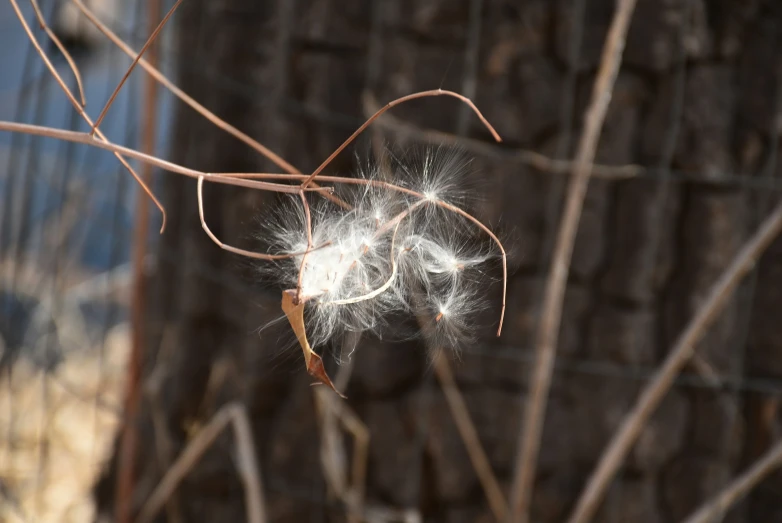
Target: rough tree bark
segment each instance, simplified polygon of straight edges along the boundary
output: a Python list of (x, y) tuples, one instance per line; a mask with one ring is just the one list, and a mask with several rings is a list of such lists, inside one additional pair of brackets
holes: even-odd
[[(741, 182), (780, 177), (782, 166), (772, 158), (778, 143), (782, 7), (775, 1), (640, 0), (632, 25), (625, 57), (596, 160), (604, 164), (638, 163), (654, 169), (648, 178), (591, 182), (575, 250), (559, 346), (560, 365), (549, 402), (533, 506), (533, 521), (562, 521), (605, 443), (644, 382), (637, 377), (655, 365), (777, 195), (770, 189), (747, 189)], [(179, 84), (210, 109), (275, 150), (302, 170), (314, 169), (362, 120), (362, 92), (370, 88), (381, 103), (416, 90), (443, 87), (461, 91), (475, 81), (475, 101), (503, 136), (506, 148), (526, 148), (553, 155), (571, 152), (614, 4), (613, 0), (588, 0), (582, 24), (574, 0), (483, 1), (405, 0), (394, 2), (350, 0), (291, 1), (187, 0), (179, 13)], [(241, 399), (251, 413), (272, 521), (341, 520), (345, 510), (329, 500), (320, 469), (312, 394), (296, 353), (283, 350), (278, 333), (255, 335), (253, 330), (279, 315), (279, 289), (257, 286), (252, 264), (219, 250), (199, 229), (193, 182), (168, 176), (164, 183), (170, 222), (149, 280), (149, 375), (157, 362), (164, 378), (162, 395), (144, 402), (138, 474), (139, 504), (161, 476), (150, 415), (153, 404), (162, 407), (174, 451), (227, 400)], [(670, 394), (640, 438), (596, 519), (604, 523), (679, 521), (770, 445), (781, 432), (778, 395), (764, 392), (762, 382), (782, 379), (782, 332), (777, 315), (782, 306), (782, 241), (777, 242), (698, 348), (704, 360), (728, 382), (719, 390), (684, 384)], [(386, 504), (417, 507), (431, 521), (488, 521), (492, 517), (440, 391), (434, 385), (423, 348), (414, 343), (395, 344), (366, 339), (360, 343), (347, 396), (372, 433), (367, 498)], [(488, 327), (481, 343), (455, 364), (457, 378), (494, 468), (504, 483), (510, 480), (541, 289), (553, 230), (547, 203), (562, 179), (501, 156), (476, 157), (487, 197), (478, 205), (478, 216), (504, 230), (513, 247), (505, 335), (497, 341)], [(231, 438), (226, 436), (192, 473), (177, 497), (183, 521), (243, 521), (243, 495), (232, 463)], [(273, 167), (187, 109), (177, 110), (171, 158), (206, 171), (265, 170)], [(276, 197), (232, 188), (209, 186), (205, 197), (210, 226), (225, 242), (258, 248), (251, 235)], [(460, 108), (451, 100), (430, 99), (399, 108), (394, 114), (423, 127), (487, 138), (476, 121), (459, 130)], [(730, 522), (782, 520), (782, 477), (776, 475), (727, 516)], [(477, 69), (469, 68), (471, 12), (480, 12)], [(112, 510), (112, 468), (96, 490), (102, 510)], [(562, 104), (574, 101), (574, 122), (563, 125)], [(577, 61), (568, 60), (570, 45), (581, 35)], [(350, 154), (343, 154), (333, 169), (349, 169)], [(393, 144), (408, 138), (383, 134)]]

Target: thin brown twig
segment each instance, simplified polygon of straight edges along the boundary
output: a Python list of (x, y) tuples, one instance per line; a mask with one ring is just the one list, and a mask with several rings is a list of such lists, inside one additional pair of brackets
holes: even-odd
[[(315, 402), (316, 414), (320, 432), (320, 460), (329, 495), (333, 494), (344, 500), (348, 486), (348, 478), (344, 442), (338, 431), (337, 419), (330, 407), (330, 398), (328, 390), (321, 387), (313, 387), (313, 397)], [(346, 364), (340, 366), (334, 381), (335, 388), (345, 391), (353, 369), (353, 360), (348, 360)], [(358, 333), (350, 333), (351, 342), (358, 338)]]
[[(177, 0), (165, 16), (156, 27), (132, 62), (108, 100), (92, 127), (89, 134), (93, 135), (98, 127), (102, 122), (112, 104), (132, 72), (144, 54), (150, 47), (170, 18), (180, 5), (183, 0)], [(153, 65), (157, 62), (153, 59), (151, 61)]]
[[(495, 518), (499, 522), (506, 520), (509, 510), (508, 503), (497, 480), (482, 444), (464, 399), (458, 388), (449, 363), (441, 347), (429, 347), (434, 354), (432, 363), (438, 380), (442, 389), (451, 414), (474, 469), (477, 475)], [(426, 337), (430, 334), (431, 326), (431, 318), (424, 314), (419, 314), (416, 318), (419, 326)], [(423, 291), (413, 296), (414, 302), (421, 302)]]
[(772, 448), (752, 465), (749, 469), (703, 505), (684, 521), (684, 523), (709, 523), (716, 520), (714, 518), (724, 513), (731, 507), (740, 500), (761, 481), (771, 473), (782, 466), (782, 441), (775, 444)]
[(470, 460), (480, 481), (495, 519), (499, 522), (506, 520), (508, 513), (508, 504), (481, 443), (476, 429), (464, 399), (460, 392), (456, 383), (449, 363), (442, 350), (438, 350), (433, 362), (435, 373), (443, 391), (450, 411), (466, 449)]
[[(375, 122), (377, 126), (393, 133), (407, 135), (424, 142), (432, 144), (448, 144), (460, 147), (468, 151), (490, 158), (505, 162), (527, 165), (539, 171), (555, 174), (572, 174), (576, 163), (569, 160), (561, 160), (555, 159), (530, 149), (513, 149), (503, 148), (491, 143), (442, 131), (429, 129), (423, 129), (392, 114), (385, 114)], [(611, 180), (623, 180), (642, 176), (649, 170), (638, 164), (613, 165), (593, 164), (590, 177)], [(363, 95), (363, 104), (365, 113), (369, 115), (379, 110), (380, 106), (372, 92), (367, 90)]]
[[(461, 92), (467, 97), (471, 99), (476, 97), (478, 85), (478, 70), (482, 20), (483, 0), (470, 0), (469, 5), (468, 25), (466, 44), (464, 52), (464, 74), (462, 80)], [(462, 106), (459, 112), (456, 126), (457, 132), (460, 136), (467, 133), (469, 121), (469, 112), (467, 106)]]
[(537, 357), (533, 371), (529, 397), (525, 410), (523, 428), (520, 432), (518, 457), (516, 462), (512, 492), (512, 521), (526, 523), (529, 519), (529, 506), (535, 479), (540, 442), (555, 358), (563, 303), (571, 258), (590, 175), (591, 165), (594, 159), (600, 135), (622, 59), (626, 35), (637, 0), (620, 0), (617, 4), (603, 50), (600, 66), (594, 83), (591, 101), (586, 114), (583, 134), (578, 147), (574, 172), (568, 190), (565, 207), (553, 256), (537, 336)]
[[(93, 137), (87, 133), (78, 133), (9, 122), (0, 122), (0, 129), (52, 137), (99, 146), (112, 151), (126, 164), (117, 152), (122, 151), (135, 158), (174, 172), (197, 178), (218, 179), (223, 183), (267, 190), (292, 193), (297, 192), (293, 187), (277, 184), (266, 184), (262, 182), (249, 182), (235, 178), (227, 173), (203, 173), (152, 157), (108, 142), (104, 136), (102, 145), (88, 139)], [(251, 145), (267, 157), (290, 172), (295, 172), (296, 169), (259, 143), (218, 118), (177, 88), (151, 65), (136, 54), (100, 22), (88, 8), (79, 0), (72, 0), (96, 27), (127, 53), (132, 53), (135, 60), (156, 79), (216, 125)], [(395, 100), (380, 109), (360, 127), (311, 174), (304, 181), (301, 186), (301, 190), (312, 190), (308, 185), (315, 185), (313, 179), (348, 145), (376, 119), (391, 108), (408, 101), (420, 98), (436, 96), (448, 96), (456, 98), (469, 106), (497, 141), (501, 143), (501, 138), (470, 99), (458, 93), (438, 89), (438, 90), (418, 92)], [(502, 306), (497, 336), (501, 334), (504, 319), (507, 284), (507, 263), (505, 250), (498, 238), (478, 220), (465, 212), (444, 202), (436, 202), (440, 205), (460, 214), (474, 223), (489, 235), (501, 250), (503, 267), (503, 293)], [(327, 197), (332, 196), (329, 189), (321, 190), (315, 186), (316, 190)], [(345, 208), (346, 204), (337, 198), (329, 198)], [(61, 85), (68, 95), (72, 97), (60, 78)], [(309, 211), (306, 199), (304, 199), (305, 212)], [(308, 225), (307, 235), (311, 237), (311, 226)], [(133, 172), (140, 184), (145, 187), (139, 177)], [(82, 111), (83, 116), (90, 123), (89, 117)], [(161, 204), (155, 199), (159, 208), (164, 212)], [(224, 247), (219, 241), (218, 246)], [(48, 62), (44, 54), (43, 59)]]
[(501, 137), (480, 111), (470, 99), (458, 93), (440, 89), (435, 90), (423, 91), (404, 96), (390, 102), (381, 108), (364, 123), (327, 158), (302, 184), (303, 188), (308, 186), (332, 160), (360, 135), (370, 125), (384, 113), (396, 106), (412, 100), (428, 97), (441, 96), (449, 96), (457, 99), (469, 106), (478, 117), (482, 123), (489, 131), (497, 142), (502, 142)]
[(347, 492), (349, 511), (349, 520), (360, 521), (360, 515), (363, 511), (366, 483), (366, 475), (369, 449), (370, 433), (368, 429), (352, 409), (348, 408), (345, 402), (338, 401), (336, 397), (323, 388), (319, 388), (323, 391), (321, 395), (329, 394), (331, 399), (329, 400), (335, 414), (342, 423), (346, 430), (352, 434), (354, 438), (353, 454), (351, 464), (351, 489)]
[(620, 427), (606, 448), (588, 482), (570, 518), (568, 523), (586, 523), (595, 512), (609, 484), (649, 418), (672, 385), (677, 375), (692, 357), (695, 346), (723, 309), (742, 279), (754, 266), (761, 255), (782, 230), (782, 204), (781, 202), (765, 220), (755, 234), (749, 239), (713, 286), (699, 310), (679, 337), (660, 368), (649, 382), (632, 409), (623, 419)]
[(280, 254), (259, 253), (231, 246), (224, 243), (211, 231), (206, 222), (203, 201), (203, 186), (204, 176), (198, 177), (197, 190), (197, 203), (200, 221), (202, 228), (210, 239), (223, 250), (247, 257), (264, 260), (282, 260), (304, 255), (307, 253), (329, 246), (330, 241), (303, 252)]
[[(233, 173), (208, 173), (189, 168), (104, 140), (97, 140), (85, 132), (70, 131), (42, 126), (12, 122), (0, 121), (0, 131), (16, 132), (58, 139), (92, 146), (126, 156), (163, 169), (173, 173), (184, 175), (196, 179), (203, 176), (206, 181), (248, 188), (293, 194), (298, 194), (301, 190), (299, 186), (246, 180), (247, 176), (237, 176)], [(252, 176), (256, 178), (285, 179), (289, 175), (281, 174), (271, 174), (257, 173)], [(304, 191), (324, 193), (332, 191), (330, 187), (307, 187)]]
[(210, 421), (194, 437), (168, 470), (146, 502), (137, 519), (137, 523), (151, 523), (169, 498), (189, 472), (227, 426), (233, 425), (239, 459), (237, 465), (238, 471), (244, 485), (248, 519), (249, 523), (263, 523), (267, 520), (261, 478), (251, 428), (246, 410), (240, 403), (229, 403), (220, 408)]

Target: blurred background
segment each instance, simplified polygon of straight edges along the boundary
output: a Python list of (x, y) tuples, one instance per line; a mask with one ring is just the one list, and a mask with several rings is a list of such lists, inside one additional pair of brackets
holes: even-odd
[[(226, 411), (248, 421), (252, 437), (243, 444), (226, 429), (195, 463), (152, 521), (249, 522), (243, 479), (253, 463), (262, 479), (262, 503), (267, 521), (496, 521), (499, 513), (487, 492), (509, 499), (541, 305), (568, 177), (588, 104), (615, 0), (185, 0), (157, 40), (157, 67), (193, 98), (306, 173), (314, 169), (376, 109), (399, 96), (440, 87), (470, 96), (505, 140), (496, 145), (472, 113), (452, 99), (426, 98), (395, 108), (327, 168), (347, 176), (371, 156), (373, 146), (409, 147), (421, 143), (460, 145), (473, 159), (480, 195), (472, 210), (508, 242), (510, 276), (504, 333), (495, 338), (501, 286), (486, 289), (492, 308), (475, 321), (479, 340), (457, 356), (446, 352), (456, 385), (449, 383), (421, 343), (362, 338), (349, 365), (336, 366), (337, 347), (323, 348), (324, 359), (349, 399), (339, 402), (311, 384), (286, 323), (257, 331), (280, 316), (280, 287), (260, 280), (255, 262), (220, 250), (199, 227), (194, 181), (155, 170), (152, 184), (168, 212), (167, 230), (158, 236), (161, 216), (150, 204), (147, 225), (140, 218), (138, 186), (110, 153), (79, 145), (0, 131), (0, 521), (134, 521), (180, 453)], [(721, 273), (779, 200), (782, 91), (782, 4), (773, 0), (638, 0), (599, 146), (576, 240), (531, 503), (531, 522), (565, 522), (606, 444)], [(782, 435), (782, 239), (768, 248), (696, 348), (697, 354), (645, 426), (592, 520), (598, 522), (680, 522), (778, 443)], [(134, 72), (100, 127), (111, 141), (139, 149), (150, 136), (154, 155), (204, 171), (276, 172), (280, 169), (160, 88), (152, 102), (154, 134), (143, 130), (149, 99), (143, 70)], [(0, 4), (0, 120), (88, 131), (40, 60), (9, 4)], [(89, 115), (96, 116), (132, 61), (65, 2), (39, 1), (44, 14), (69, 47), (82, 73)], [(210, 229), (227, 244), (261, 250), (258, 232), (279, 196), (215, 184), (204, 191)], [(138, 51), (172, 2), (95, 0), (87, 3), (117, 35)], [(771, 471), (747, 496), (709, 521), (782, 522), (782, 473)], [(65, 80), (73, 81), (67, 65), (34, 21), (32, 6), (22, 1), (23, 14)], [(474, 467), (476, 447), (484, 450), (497, 490)], [(122, 430), (137, 440), (129, 462), (122, 459)], [(478, 440), (463, 439), (465, 414)], [(128, 414), (128, 397), (137, 394), (137, 410)], [(133, 252), (141, 253), (141, 270), (133, 271)], [(141, 314), (131, 328), (134, 298)]]

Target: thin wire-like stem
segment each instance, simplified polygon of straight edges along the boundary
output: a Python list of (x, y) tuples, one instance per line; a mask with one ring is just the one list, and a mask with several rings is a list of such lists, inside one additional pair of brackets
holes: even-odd
[[(80, 133), (19, 124), (11, 122), (0, 122), (0, 129), (52, 137), (94, 145), (114, 152), (127, 167), (164, 214), (163, 227), (165, 226), (165, 212), (162, 206), (143, 183), (139, 177), (119, 155), (120, 152), (170, 171), (196, 178), (202, 177), (228, 184), (265, 190), (291, 193), (298, 192), (295, 188), (280, 184), (270, 184), (263, 182), (249, 182), (227, 173), (214, 174), (201, 172), (190, 169), (113, 144), (99, 134), (103, 140), (102, 144), (92, 140), (90, 133)], [(127, 46), (103, 24), (94, 15), (80, 0), (72, 0), (94, 25), (125, 52), (132, 55), (135, 63), (140, 64), (147, 72), (216, 125), (250, 145), (289, 172), (296, 172), (296, 169), (259, 143), (215, 116), (165, 78), (160, 72)], [(301, 190), (309, 190), (314, 178), (348, 145), (376, 119), (385, 112), (397, 105), (414, 99), (436, 96), (451, 96), (465, 103), (473, 110), (495, 139), (500, 142), (501, 138), (470, 99), (457, 93), (439, 89), (416, 93), (394, 100), (379, 110), (360, 127), (311, 174), (303, 180)], [(507, 282), (507, 266), (505, 250), (498, 238), (486, 227), (466, 212), (459, 210), (457, 212), (473, 222), (490, 235), (502, 252), (503, 266), (503, 302), (498, 331), (498, 336), (501, 332), (505, 309)], [(28, 28), (28, 34), (52, 72), (57, 78), (68, 96), (73, 100), (72, 96), (56, 73)], [(316, 187), (314, 192), (319, 192), (327, 197), (332, 196), (329, 189), (323, 190)], [(438, 205), (454, 210), (459, 209), (439, 201)], [(81, 112), (87, 122), (92, 125), (91, 119), (82, 110)], [(311, 224), (309, 219), (307, 235), (311, 237)], [(22, 23), (26, 26), (17, 6), (17, 12)], [(345, 203), (336, 198), (338, 204), (345, 207)], [(305, 214), (309, 210), (305, 199)], [(300, 284), (297, 295), (300, 299)]]
[(390, 102), (380, 109), (363, 124), (339, 147), (302, 183), (302, 187), (307, 187), (320, 172), (340, 153), (362, 133), (375, 120), (387, 111), (396, 106), (411, 100), (428, 97), (443, 96), (448, 96), (456, 98), (469, 106), (478, 117), (482, 123), (489, 131), (497, 142), (502, 142), (501, 137), (470, 99), (458, 93), (440, 89), (435, 90), (423, 91), (404, 96)]
[(486, 226), (470, 214), (459, 208), (445, 202), (439, 201), (435, 201), (432, 203), (456, 213), (462, 216), (473, 223), (491, 238), (501, 251), (501, 255), (503, 276), (502, 299), (499, 323), (497, 332), (497, 336), (501, 336), (506, 308), (507, 286), (507, 256), (504, 247), (498, 237)]
[[(98, 140), (84, 132), (71, 131), (21, 123), (0, 121), (0, 131), (8, 131), (53, 138), (92, 146), (126, 156), (147, 163), (174, 173), (183, 175), (196, 179), (202, 177), (211, 182), (269, 191), (297, 194), (302, 190), (299, 186), (255, 181), (246, 179), (248, 176), (236, 176), (232, 173), (208, 173), (185, 167), (102, 139)], [(329, 187), (312, 187), (303, 190), (310, 192), (327, 193), (333, 190)], [(284, 179), (288, 175), (280, 174), (273, 174), (267, 178), (274, 179)], [(264, 178), (263, 173), (259, 173), (253, 177)]]
[(86, 106), (86, 101), (81, 74), (75, 62), (70, 54), (60, 40), (45, 22), (45, 19), (36, 0), (30, 0), (32, 6), (36, 17), (42, 30), (44, 30), (49, 38), (53, 42), (65, 59), (74, 75), (82, 107)]
[[(9, 0), (15, 13), (21, 24), (31, 43), (43, 61), (45, 65), (78, 113), (86, 121), (88, 125), (92, 126), (93, 122), (80, 103), (76, 99), (45, 53), (26, 21), (16, 0)], [(117, 153), (115, 154), (122, 164), (131, 174), (144, 191), (154, 202), (162, 214), (162, 219), (161, 232), (165, 229), (166, 217), (165, 209), (149, 188), (126, 160)], [(107, 143), (108, 141), (103, 133), (97, 128), (96, 133), (99, 139)], [(45, 20), (40, 17), (38, 22), (45, 25)]]
[(132, 63), (111, 95), (92, 127), (89, 134), (93, 135), (98, 127), (102, 122), (115, 99), (143, 55), (152, 44), (160, 32), (180, 5), (183, 0), (177, 0), (162, 20), (154, 30), (134, 59)]
[(674, 382), (675, 378), (692, 357), (695, 346), (723, 309), (743, 278), (754, 266), (761, 255), (782, 231), (782, 203), (780, 203), (765, 220), (755, 234), (747, 242), (713, 286), (696, 314), (676, 341), (662, 365), (653, 376), (632, 409), (624, 418), (619, 428), (606, 448), (580, 497), (568, 523), (585, 523), (591, 519), (611, 481), (646, 423)]
[(238, 248), (225, 244), (219, 239), (214, 234), (208, 226), (206, 222), (203, 201), (203, 185), (204, 177), (199, 177), (197, 185), (197, 197), (199, 216), (202, 228), (211, 240), (222, 249), (236, 254), (251, 258), (265, 260), (269, 261), (287, 259), (294, 257), (303, 255), (307, 252), (311, 252), (330, 245), (330, 243), (326, 243), (322, 245), (315, 247), (308, 251), (298, 253), (282, 254), (275, 254), (259, 253)]
[(782, 441), (776, 443), (770, 450), (759, 459), (743, 474), (737, 478), (716, 495), (705, 503), (683, 522), (685, 523), (707, 523), (718, 521), (717, 516), (723, 514), (745, 496), (759, 483), (770, 474), (782, 466)]
[[(143, 53), (152, 43), (182, 0), (178, 0), (162, 21), (157, 24), (150, 37), (138, 54), (134, 52), (116, 37), (110, 38), (134, 59), (121, 81), (110, 97), (96, 123), (85, 113), (61, 79), (27, 26), (15, 0), (11, 1), (35, 48), (74, 106), (91, 128), (90, 133), (81, 133), (8, 122), (0, 122), (0, 129), (56, 138), (98, 147), (113, 152), (155, 202), (164, 214), (163, 227), (165, 227), (165, 211), (143, 181), (127, 163), (122, 154), (161, 168), (197, 179), (199, 211), (202, 226), (208, 237), (220, 247), (237, 254), (264, 259), (278, 259), (292, 255), (270, 255), (255, 253), (223, 244), (210, 230), (204, 217), (203, 188), (204, 180), (244, 187), (298, 195), (303, 203), (306, 220), (307, 250), (303, 253), (295, 296), (296, 300), (301, 301), (302, 278), (307, 256), (314, 248), (312, 237), (312, 218), (306, 192), (316, 192), (330, 199), (344, 208), (350, 209), (349, 205), (333, 195), (333, 188), (316, 186), (314, 179), (329, 163), (378, 117), (391, 108), (410, 100), (434, 96), (448, 96), (459, 99), (473, 110), (498, 142), (501, 138), (469, 98), (454, 92), (438, 90), (415, 93), (392, 101), (378, 111), (360, 127), (311, 174), (305, 176), (297, 173), (296, 169), (254, 140), (218, 118), (190, 98), (186, 99), (193, 107), (221, 128), (226, 129), (293, 174), (287, 175), (286, 182), (295, 176), (301, 176), (302, 184), (297, 186), (260, 180), (280, 179), (282, 175), (274, 173), (255, 173), (245, 177), (239, 173), (206, 173), (165, 161), (148, 154), (110, 143), (100, 130), (99, 126), (123, 85), (137, 64), (141, 64), (157, 81), (167, 82), (169, 89), (175, 88), (160, 72), (142, 58)], [(457, 213), (473, 222), (490, 235), (500, 248), (503, 260), (503, 303), (498, 335), (501, 331), (504, 318), (507, 280), (506, 253), (498, 238), (475, 218), (464, 211), (444, 202), (435, 201), (418, 193), (386, 183), (385, 188), (408, 193), (421, 201), (426, 200)], [(80, 0), (73, 0), (85, 15), (107, 36), (112, 35)], [(186, 95), (180, 90), (174, 93), (184, 100)], [(343, 183), (357, 183), (354, 179)], [(97, 135), (101, 140), (95, 140), (93, 134)], [(362, 179), (359, 183), (372, 183)], [(340, 183), (335, 176), (334, 183)]]
[(512, 488), (512, 522), (525, 523), (529, 520), (529, 507), (533, 489), (545, 413), (554, 365), (564, 297), (573, 249), (590, 175), (591, 167), (621, 62), (628, 28), (637, 0), (620, 0), (617, 4), (603, 50), (600, 66), (594, 83), (591, 101), (586, 115), (583, 133), (576, 155), (576, 165), (568, 190), (565, 207), (553, 256), (537, 336), (537, 357), (533, 371), (528, 402), (525, 408), (523, 428), (520, 432), (518, 452)]

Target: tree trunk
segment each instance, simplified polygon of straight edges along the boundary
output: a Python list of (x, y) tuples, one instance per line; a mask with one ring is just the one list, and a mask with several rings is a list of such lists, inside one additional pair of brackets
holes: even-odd
[[(510, 484), (541, 293), (566, 178), (525, 164), (513, 151), (521, 147), (559, 158), (571, 158), (615, 1), (588, 0), (582, 22), (576, 0), (289, 1), (187, 0), (178, 13), (179, 86), (216, 113), (309, 173), (365, 119), (361, 96), (370, 91), (381, 104), (414, 91), (441, 87), (469, 94), (503, 137), (504, 145), (474, 154), (484, 198), (477, 206), (478, 218), (498, 226), (511, 247), (508, 310), (504, 335), (497, 340), (490, 325), (480, 330), (481, 340), (453, 363), (458, 382), (500, 482)], [(619, 421), (713, 283), (777, 199), (770, 183), (782, 174), (777, 161), (781, 10), (775, 1), (640, 0), (596, 159), (608, 165), (640, 164), (648, 169), (639, 179), (592, 179), (575, 248), (533, 502), (533, 521), (562, 522)], [(259, 284), (254, 263), (219, 250), (199, 228), (194, 182), (166, 174), (164, 186), (170, 226), (158, 243), (157, 264), (149, 277), (147, 369), (163, 376), (162, 393), (143, 402), (136, 487), (138, 508), (162, 474), (152, 422), (154, 408), (162, 409), (175, 456), (222, 403), (242, 401), (250, 414), (271, 521), (342, 520), (346, 509), (328, 495), (319, 459), (319, 432), (310, 381), (284, 322), (257, 335), (252, 331), (279, 317), (280, 287)], [(782, 309), (782, 241), (777, 241), (697, 348), (699, 356), (728, 383), (716, 391), (695, 374), (672, 390), (642, 434), (595, 520), (603, 522), (663, 522), (680, 520), (766, 449), (780, 429), (777, 396), (767, 391), (782, 375), (782, 334), (777, 312)], [(346, 401), (367, 425), (371, 434), (367, 500), (373, 504), (416, 508), (431, 521), (488, 521), (493, 518), (421, 344), (360, 340)], [(244, 496), (235, 465), (233, 439), (226, 435), (190, 473), (175, 499), (183, 521), (244, 521)], [(171, 159), (204, 171), (280, 171), (274, 166), (185, 107), (176, 112)], [(204, 202), (210, 227), (225, 243), (256, 249), (263, 247), (254, 239), (279, 196), (207, 184)], [(394, 109), (393, 116), (418, 125), (490, 142), (477, 120), (454, 100), (424, 99)], [(782, 519), (782, 478), (777, 474), (728, 515), (727, 522), (774, 521)], [(113, 467), (97, 489), (102, 510), (113, 510)], [(379, 129), (374, 136), (394, 145), (412, 143), (416, 137)], [(355, 168), (347, 151), (329, 169), (342, 173)], [(488, 297), (499, 304), (499, 287), (492, 286)]]

